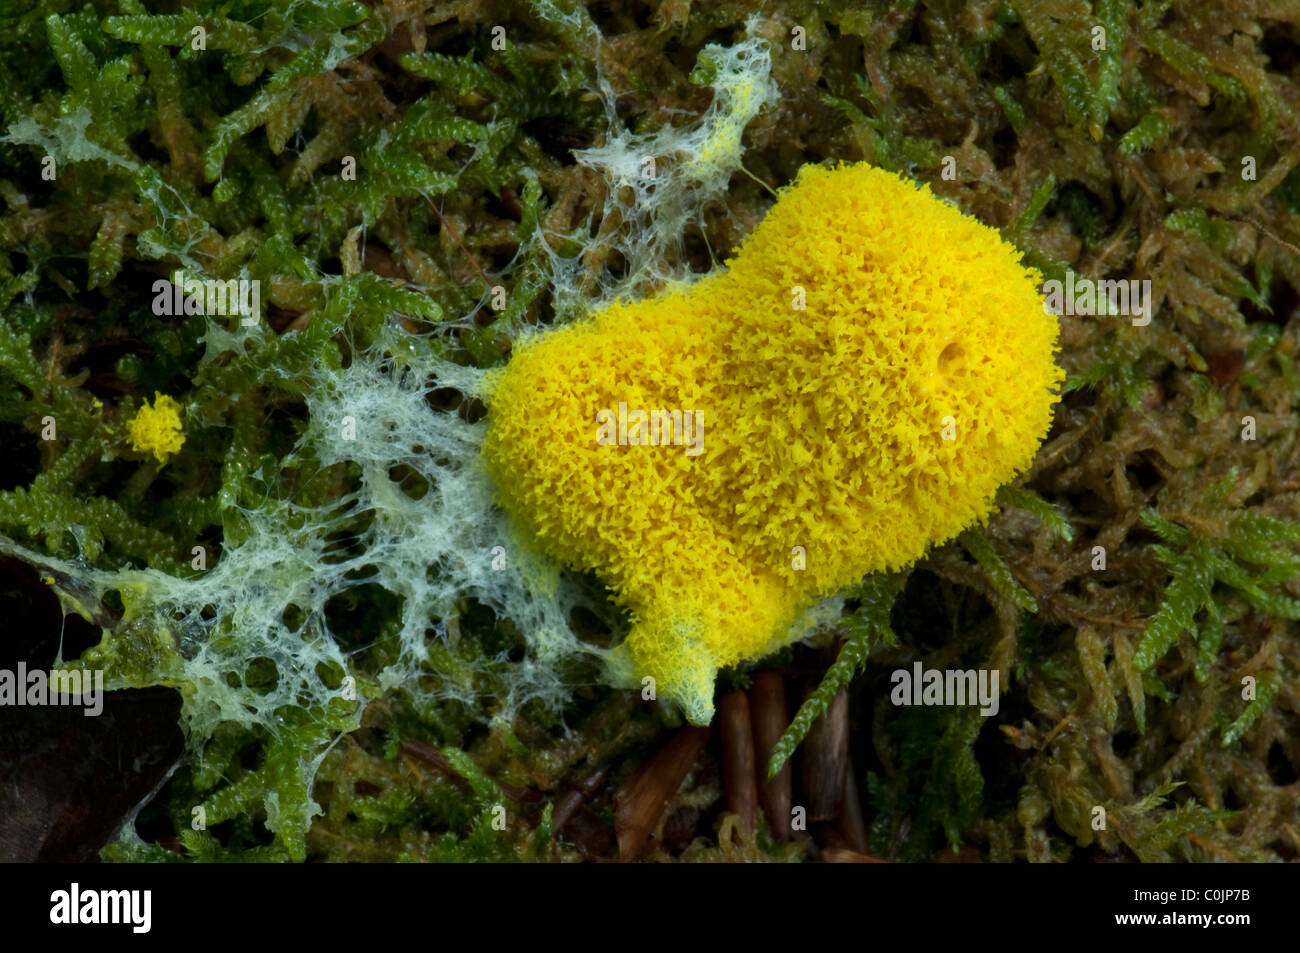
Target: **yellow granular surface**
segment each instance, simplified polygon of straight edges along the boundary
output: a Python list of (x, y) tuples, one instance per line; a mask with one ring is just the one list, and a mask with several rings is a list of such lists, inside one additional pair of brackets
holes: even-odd
[(168, 395), (156, 393), (154, 406), (145, 403), (127, 425), (129, 439), (133, 449), (139, 452), (152, 453), (160, 464), (179, 451), (184, 443), (183, 425), (181, 419), (181, 405)]
[[(993, 230), (896, 175), (858, 163), (837, 168), (806, 167), (723, 270), (649, 300), (607, 306), (582, 321), (529, 338), (491, 382), (484, 457), (508, 512), (539, 546), (570, 568), (595, 571), (632, 615), (632, 630), (615, 655), (618, 680), (634, 685), (651, 675), (659, 697), (679, 704), (695, 724), (710, 721), (717, 669), (761, 656), (801, 636), (797, 620), (818, 599), (872, 572), (900, 568), (989, 514), (995, 489), (1029, 466), (1049, 426), (1062, 373), (1053, 360), (1058, 324), (1043, 308), (1038, 273), (1019, 265), (1019, 253)], [(601, 444), (600, 410), (617, 417), (620, 402), (633, 409), (703, 412), (702, 452), (694, 456), (661, 437), (659, 445)], [(794, 307), (801, 288), (805, 309)]]

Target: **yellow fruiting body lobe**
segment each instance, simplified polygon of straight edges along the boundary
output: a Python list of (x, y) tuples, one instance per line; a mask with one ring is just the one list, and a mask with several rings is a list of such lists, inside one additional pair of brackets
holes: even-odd
[[(660, 697), (679, 703), (695, 724), (709, 721), (717, 669), (759, 657), (801, 636), (798, 620), (818, 600), (872, 572), (900, 568), (989, 514), (995, 489), (1029, 466), (1050, 424), (1061, 372), (1052, 358), (1058, 329), (1037, 291), (1041, 279), (995, 231), (894, 174), (859, 163), (834, 169), (806, 166), (723, 270), (641, 302), (612, 304), (579, 322), (526, 339), (490, 384), (485, 460), (507, 510), (540, 547), (571, 568), (596, 572), (633, 616), (632, 630), (615, 655), (620, 680), (634, 684), (651, 675)], [(624, 440), (609, 440), (621, 411), (692, 413), (684, 441), (666, 440), (666, 418), (654, 444), (646, 427), (616, 426)]]
[(137, 452), (152, 453), (161, 465), (171, 456), (178, 452), (184, 444), (184, 436), (181, 418), (181, 405), (168, 395), (156, 393), (153, 407), (146, 402), (127, 424), (129, 441)]

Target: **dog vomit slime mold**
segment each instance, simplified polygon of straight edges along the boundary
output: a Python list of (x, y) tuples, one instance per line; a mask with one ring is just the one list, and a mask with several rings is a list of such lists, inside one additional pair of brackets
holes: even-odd
[(1049, 427), (1062, 373), (1053, 359), (1058, 323), (1043, 307), (1038, 273), (1019, 264), (1019, 253), (993, 230), (908, 181), (864, 164), (805, 168), (724, 268), (644, 301), (613, 303), (576, 322), (522, 340), (510, 362), (488, 381), (489, 421), (482, 452), (506, 511), (532, 542), (571, 569), (595, 572), (632, 616), (631, 631), (611, 657), (617, 682), (639, 686), (646, 676), (697, 725), (712, 719), (715, 674), (723, 667), (758, 658), (805, 635), (809, 610), (820, 600), (869, 573), (900, 568), (989, 514), (995, 490), (1029, 465)]

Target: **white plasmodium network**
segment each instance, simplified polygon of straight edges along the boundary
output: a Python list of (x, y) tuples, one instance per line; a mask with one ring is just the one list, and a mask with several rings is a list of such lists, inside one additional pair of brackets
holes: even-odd
[(607, 184), (600, 233), (584, 240), (584, 256), (566, 259), (553, 251), (542, 233), (535, 233), (529, 249), (548, 257), (557, 311), (564, 316), (591, 307), (591, 291), (580, 288), (578, 277), (584, 258), (616, 252), (626, 267), (622, 278), (602, 271), (596, 295), (600, 301), (636, 296), (666, 284), (689, 281), (692, 277), (682, 253), (682, 238), (708, 205), (726, 195), (732, 176), (742, 168), (742, 132), (761, 110), (775, 102), (780, 92), (770, 74), (770, 55), (764, 40), (752, 38), (728, 48), (711, 45), (701, 50), (691, 81), (713, 88), (712, 103), (698, 119), (680, 126), (670, 124), (649, 134), (628, 131), (614, 112), (615, 95), (601, 76), (599, 83), (610, 129), (605, 145), (575, 153), (579, 162), (600, 171)]
[[(331, 712), (329, 723), (344, 730), (359, 725), (363, 706), (380, 691), (401, 688), (417, 703), (453, 698), (506, 716), (533, 699), (557, 710), (570, 694), (560, 670), (567, 661), (605, 657), (605, 651), (580, 640), (569, 626), (572, 609), (592, 598), (580, 585), (521, 542), (499, 508), (478, 452), (487, 426), (433, 406), (427, 396), (436, 388), (452, 388), (469, 398), (483, 392), (483, 372), (429, 357), (430, 348), (408, 346), (391, 327), (385, 336), (393, 345), (357, 352), (345, 368), (317, 364), (306, 401), (310, 423), (286, 464), (310, 458), (324, 467), (346, 463), (356, 475), (351, 493), (319, 509), (275, 500), (238, 512), (239, 539), (226, 539), (219, 561), (192, 579), (149, 569), (104, 570), (31, 552), (0, 536), (0, 549), (43, 568), (66, 606), (93, 619), (108, 592), (120, 592), (125, 611), (100, 648), (83, 655), (83, 663), (104, 665), (110, 687), (165, 683), (182, 691), (184, 724), (192, 747), (199, 751), (222, 723), (282, 732), (285, 711)], [(577, 155), (609, 180), (603, 221), (620, 223), (585, 241), (621, 255), (624, 271), (599, 275), (597, 289), (579, 293), (580, 259), (558, 255), (538, 231), (520, 253), (542, 259), (562, 319), (597, 304), (691, 277), (679, 249), (685, 228), (726, 190), (741, 161), (741, 132), (777, 94), (764, 41), (752, 38), (729, 48), (711, 46), (702, 51), (694, 79), (715, 89), (712, 104), (701, 117), (648, 134), (629, 133), (614, 111), (614, 93), (601, 75), (596, 86), (610, 124), (605, 145)], [(371, 583), (400, 600), (396, 654), (372, 679), (343, 684), (349, 660), (326, 616), (330, 599)], [(430, 680), (431, 646), (449, 639), (448, 624), (466, 600), (475, 600), (514, 624), (528, 646), (524, 658), (505, 665), (491, 658)], [(264, 325), (231, 333), (214, 326), (206, 338), (209, 356), (240, 346), (239, 335), (272, 333)], [(479, 698), (474, 665), (492, 664), (499, 697)], [(403, 466), (423, 479), (429, 491), (416, 500), (391, 475)], [(299, 765), (307, 790), (328, 744), (324, 742)], [(249, 678), (254, 663), (275, 677)], [(646, 176), (646, 158), (655, 159), (654, 178)], [(362, 632), (363, 644), (381, 634)]]

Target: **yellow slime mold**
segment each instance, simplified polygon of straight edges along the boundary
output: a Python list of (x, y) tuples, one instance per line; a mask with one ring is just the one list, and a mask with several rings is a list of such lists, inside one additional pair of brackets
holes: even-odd
[(616, 681), (632, 685), (653, 676), (660, 697), (679, 704), (694, 724), (709, 722), (717, 669), (759, 657), (802, 636), (801, 616), (821, 598), (873, 572), (900, 568), (989, 514), (995, 489), (1029, 466), (1049, 426), (1061, 372), (1052, 359), (1058, 329), (1036, 289), (1041, 279), (994, 230), (893, 174), (859, 163), (834, 169), (806, 166), (723, 270), (645, 301), (610, 305), (580, 321), (525, 340), (488, 386), (489, 426), (483, 453), (507, 511), (541, 548), (570, 568), (595, 571), (632, 615), (632, 630), (614, 655)]

